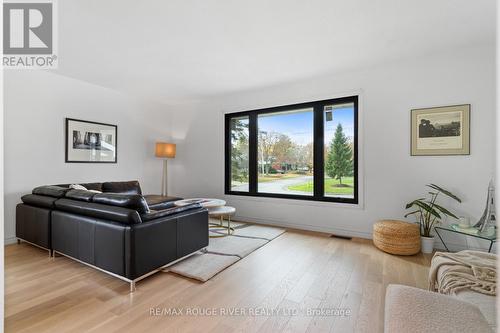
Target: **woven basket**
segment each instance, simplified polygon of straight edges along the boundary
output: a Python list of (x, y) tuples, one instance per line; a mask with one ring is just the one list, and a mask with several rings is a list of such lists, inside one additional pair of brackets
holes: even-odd
[(413, 255), (419, 253), (421, 244), (419, 228), (418, 224), (414, 224), (395, 220), (382, 220), (375, 223), (373, 227), (373, 242), (376, 247), (385, 252), (398, 255)]

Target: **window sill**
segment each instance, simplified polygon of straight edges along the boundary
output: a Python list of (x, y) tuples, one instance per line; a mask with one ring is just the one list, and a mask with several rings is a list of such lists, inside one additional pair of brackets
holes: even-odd
[(225, 193), (226, 198), (231, 200), (260, 202), (265, 203), (282, 204), (295, 206), (316, 207), (344, 208), (358, 210), (363, 210), (364, 208), (363, 202), (358, 198), (358, 203), (349, 203), (330, 201), (326, 201), (303, 199), (298, 198), (276, 197), (257, 196), (241, 194), (233, 193)]

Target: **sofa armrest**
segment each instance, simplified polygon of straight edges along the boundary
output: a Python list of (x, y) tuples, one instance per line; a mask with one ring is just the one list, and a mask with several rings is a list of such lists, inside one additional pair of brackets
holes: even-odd
[(161, 219), (157, 219), (143, 224), (134, 225), (131, 231), (130, 269), (126, 278), (135, 279), (149, 272), (165, 265), (177, 259), (177, 220), (174, 216)]
[(32, 243), (44, 248), (51, 249), (51, 210), (46, 208), (36, 207), (25, 204), (18, 204), (16, 207), (16, 237)]
[(177, 254), (179, 258), (183, 257), (208, 246), (209, 240), (209, 227), (208, 225), (209, 221), (208, 210), (204, 208), (193, 211), (188, 211), (182, 214), (178, 214), (177, 223)]
[(131, 229), (131, 269), (128, 278), (135, 279), (151, 271), (166, 265), (175, 260), (197, 251), (208, 246), (208, 213), (206, 209), (202, 208), (198, 208), (152, 220), (145, 223), (134, 225)]
[(199, 204), (190, 204), (192, 205), (188, 205), (179, 207), (174, 207), (162, 210), (153, 210), (148, 213), (143, 214), (142, 213), (141, 218), (143, 222), (149, 221), (160, 218), (170, 216), (187, 211), (201, 208), (203, 207)]
[(175, 207), (174, 202), (182, 199), (183, 198), (171, 196), (153, 195), (149, 194), (151, 195), (144, 195), (144, 199), (145, 198), (148, 205), (151, 210), (156, 210), (156, 211), (170, 208)]
[(54, 203), (59, 199), (53, 197), (40, 195), (28, 194), (27, 195), (23, 195), (21, 198), (22, 202), (28, 205), (39, 207), (47, 208), (50, 209), (54, 208)]
[(60, 186), (50, 185), (43, 185), (45, 186), (40, 186), (35, 188), (32, 190), (32, 194), (37, 195), (41, 195), (53, 197), (58, 198), (62, 198), (69, 189), (70, 188), (65, 188)]
[(52, 211), (52, 225), (51, 229), (52, 239), (52, 248), (56, 251), (115, 274), (126, 277), (129, 270), (129, 264), (127, 260), (130, 256), (130, 226), (121, 223), (59, 211)]

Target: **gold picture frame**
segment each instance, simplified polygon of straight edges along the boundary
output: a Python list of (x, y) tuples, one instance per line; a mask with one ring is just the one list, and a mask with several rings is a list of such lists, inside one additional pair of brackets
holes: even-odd
[(448, 106), (417, 109), (411, 109), (411, 156), (417, 156), (461, 155), (470, 155), (470, 104)]

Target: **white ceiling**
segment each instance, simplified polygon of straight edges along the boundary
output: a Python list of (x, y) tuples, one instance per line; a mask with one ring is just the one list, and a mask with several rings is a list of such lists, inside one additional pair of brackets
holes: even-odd
[(59, 0), (59, 66), (58, 73), (139, 96), (168, 103), (175, 103), (289, 82), (377, 64), (457, 47), (495, 42), (495, 0), (250, 0), (246, 1), (226, 0), (105, 0)]

